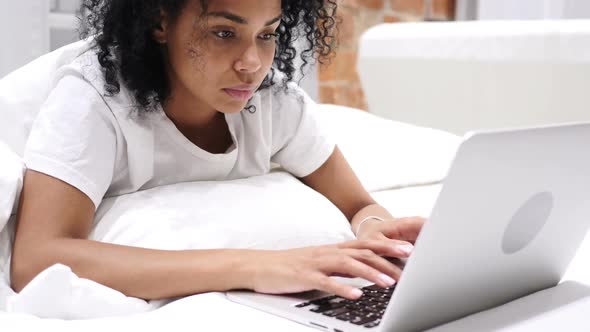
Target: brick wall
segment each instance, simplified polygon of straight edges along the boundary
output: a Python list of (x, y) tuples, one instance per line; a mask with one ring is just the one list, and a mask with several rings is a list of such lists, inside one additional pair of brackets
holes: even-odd
[(384, 22), (391, 23), (430, 20), (450, 20), (454, 19), (455, 0), (339, 0), (339, 16), (342, 21), (339, 28), (339, 47), (336, 51), (336, 55), (329, 65), (319, 66), (319, 73), (320, 102), (342, 105), (367, 110), (367, 105), (356, 69), (358, 42), (361, 34), (370, 27)]

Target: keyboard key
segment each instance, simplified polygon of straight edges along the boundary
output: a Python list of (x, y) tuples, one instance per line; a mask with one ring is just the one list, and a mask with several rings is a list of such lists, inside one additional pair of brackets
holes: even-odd
[(364, 289), (375, 290), (379, 290), (384, 288), (382, 287), (381, 287), (375, 284), (368, 286), (362, 288)]
[(344, 304), (338, 303), (333, 304), (329, 303), (325, 304), (323, 304), (318, 306), (315, 308), (310, 309), (310, 311), (318, 313), (322, 313), (326, 311), (336, 309), (342, 307), (344, 307)]
[(348, 321), (357, 315), (353, 315), (351, 312), (346, 312), (342, 314), (341, 314), (335, 317), (339, 320), (346, 321)]
[(377, 320), (376, 320), (372, 322), (368, 323), (364, 325), (362, 325), (366, 328), (371, 328), (376, 327), (380, 324), (381, 320), (379, 319)]
[(301, 308), (311, 305), (310, 304), (312, 303), (310, 302), (305, 302), (298, 304), (294, 307)]
[(313, 304), (317, 304), (319, 305), (327, 303), (334, 299), (338, 298), (338, 296), (334, 295), (329, 296), (325, 297), (310, 301)]
[(351, 310), (345, 307), (340, 307), (340, 308), (329, 310), (323, 313), (323, 315), (325, 315), (331, 317), (337, 316), (346, 312), (350, 311)]
[(299, 304), (295, 307), (306, 308), (312, 304), (310, 311), (343, 321), (348, 321), (356, 325), (361, 325), (367, 328), (378, 326), (384, 313), (395, 288), (395, 285), (388, 288), (383, 288), (376, 285), (372, 285), (362, 288), (363, 294), (358, 300), (350, 300), (334, 295)]
[(371, 316), (356, 316), (349, 320), (350, 322), (351, 323), (357, 325), (363, 325), (367, 323), (371, 322), (378, 319), (378, 317), (374, 315), (369, 315)]
[(378, 305), (372, 305), (365, 308), (365, 310), (372, 312), (377, 313), (383, 310), (384, 308), (382, 306)]

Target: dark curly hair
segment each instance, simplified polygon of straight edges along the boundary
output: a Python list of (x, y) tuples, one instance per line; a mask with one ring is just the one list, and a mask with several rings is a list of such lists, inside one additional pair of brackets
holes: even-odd
[[(80, 11), (81, 22), (80, 33), (82, 38), (94, 36), (94, 44), (104, 76), (106, 93), (111, 96), (120, 93), (122, 83), (133, 94), (140, 109), (147, 111), (155, 110), (157, 105), (166, 101), (171, 92), (168, 84), (161, 47), (153, 38), (153, 31), (159, 27), (161, 9), (173, 20), (177, 19), (190, 0), (83, 0)], [(294, 63), (298, 53), (293, 43), (303, 36), (304, 48), (299, 55), (303, 62), (303, 67), (316, 62), (323, 64), (330, 59), (336, 45), (337, 21), (336, 17), (337, 5), (336, 0), (282, 0), (282, 20), (277, 31), (277, 47), (271, 72), (267, 76), (259, 89), (266, 89), (275, 84), (275, 69), (284, 74), (283, 83), (292, 82), (296, 69)], [(209, 1), (199, 0), (205, 13)]]

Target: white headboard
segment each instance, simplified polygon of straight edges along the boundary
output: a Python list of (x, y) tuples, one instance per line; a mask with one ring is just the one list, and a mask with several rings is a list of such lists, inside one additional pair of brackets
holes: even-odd
[(473, 129), (522, 126), (573, 121), (590, 121), (590, 20), (564, 20), (560, 21), (492, 21), (399, 23), (378, 25), (362, 35), (358, 67), (370, 112), (396, 120), (441, 129), (460, 134)]

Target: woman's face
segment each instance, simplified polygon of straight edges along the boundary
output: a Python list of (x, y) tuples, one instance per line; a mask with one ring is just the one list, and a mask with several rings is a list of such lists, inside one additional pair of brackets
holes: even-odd
[(169, 24), (164, 17), (162, 40), (167, 46), (167, 69), (171, 87), (171, 98), (179, 98), (188, 105), (193, 105), (224, 113), (238, 112), (242, 110), (269, 72), (275, 55), (275, 32), (279, 25), (281, 16), (281, 0), (219, 0), (209, 1), (205, 14), (199, 0), (188, 0), (187, 5), (177, 19)]

